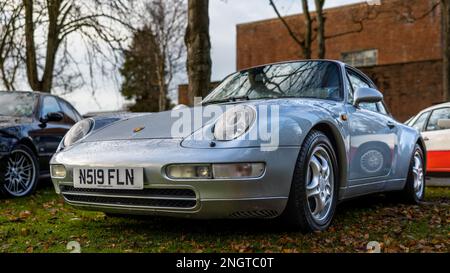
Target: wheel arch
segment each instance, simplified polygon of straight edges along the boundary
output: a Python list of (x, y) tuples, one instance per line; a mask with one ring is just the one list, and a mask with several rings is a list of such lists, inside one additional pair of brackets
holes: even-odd
[(28, 138), (22, 138), (16, 142), (15, 147), (17, 147), (19, 145), (23, 145), (28, 147), (33, 152), (37, 159), (39, 157), (38, 154), (37, 148), (36, 147), (32, 140)]
[(347, 182), (348, 164), (346, 147), (343, 136), (339, 130), (336, 126), (325, 121), (323, 121), (316, 124), (312, 127), (308, 133), (314, 130), (319, 131), (326, 135), (332, 144), (336, 152), (338, 168), (339, 168), (339, 189), (347, 187)]

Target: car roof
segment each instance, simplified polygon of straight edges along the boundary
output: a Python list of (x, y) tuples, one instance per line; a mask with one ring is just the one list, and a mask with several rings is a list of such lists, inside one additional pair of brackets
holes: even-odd
[(445, 103), (434, 105), (423, 110), (419, 112), (419, 114), (430, 111), (441, 108), (446, 107), (450, 107), (450, 102), (447, 102)]
[(50, 93), (38, 91), (24, 91), (16, 90), (12, 91), (0, 90), (0, 92), (11, 93), (25, 93), (35, 95), (39, 97), (47, 96), (51, 96), (68, 103), (71, 104), (65, 100), (61, 97), (57, 96), (59, 95), (54, 95)]
[(287, 64), (291, 63), (306, 62), (326, 62), (335, 63), (342, 66), (345, 66), (343, 65), (350, 66), (338, 60), (324, 59), (300, 59), (296, 60), (293, 60), (277, 62), (270, 63), (253, 66), (249, 67), (239, 70), (239, 72), (242, 72), (253, 69), (267, 66), (272, 65)]
[(43, 95), (55, 96), (49, 93), (36, 91), (24, 91), (18, 90), (10, 91), (4, 90), (0, 90), (0, 92), (11, 93), (25, 93), (38, 95), (42, 96)]

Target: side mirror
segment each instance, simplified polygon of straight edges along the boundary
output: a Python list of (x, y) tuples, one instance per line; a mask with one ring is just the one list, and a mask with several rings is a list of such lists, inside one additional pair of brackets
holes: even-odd
[(437, 123), (438, 127), (442, 129), (450, 129), (450, 119), (439, 119)]
[(64, 116), (62, 113), (58, 112), (51, 112), (46, 115), (46, 116), (41, 118), (40, 121), (45, 124), (45, 123), (52, 122), (58, 122), (62, 120), (63, 120)]
[(361, 103), (377, 103), (382, 101), (383, 97), (382, 93), (375, 89), (371, 88), (368, 88), (362, 87), (357, 89), (354, 95), (354, 105), (357, 106)]

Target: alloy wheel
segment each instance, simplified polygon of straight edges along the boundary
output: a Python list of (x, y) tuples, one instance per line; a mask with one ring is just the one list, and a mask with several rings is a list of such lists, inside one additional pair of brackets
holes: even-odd
[(310, 213), (315, 221), (320, 224), (326, 221), (332, 207), (334, 195), (334, 172), (331, 157), (326, 148), (322, 146), (318, 146), (314, 150), (310, 158), (307, 174), (306, 187), (306, 191)]
[(4, 178), (4, 189), (11, 195), (15, 197), (21, 197), (27, 195), (32, 189), (34, 185), (36, 176), (36, 167), (33, 160), (31, 155), (26, 152), (22, 150), (14, 150), (11, 154), (7, 162), (6, 170)]
[(414, 191), (418, 199), (421, 199), (423, 194), (424, 184), (425, 176), (424, 178), (423, 162), (421, 154), (417, 151), (415, 152), (414, 159), (413, 170), (412, 170), (414, 178)]

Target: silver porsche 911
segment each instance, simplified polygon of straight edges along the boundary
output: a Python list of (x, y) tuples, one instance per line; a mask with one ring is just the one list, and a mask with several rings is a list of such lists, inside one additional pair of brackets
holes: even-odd
[(288, 226), (307, 231), (324, 230), (330, 225), (338, 202), (354, 197), (378, 192), (395, 191), (405, 201), (418, 202), (424, 197), (425, 185), (424, 177), (426, 162), (425, 146), (418, 131), (393, 120), (383, 101), (383, 97), (369, 78), (356, 69), (336, 61), (312, 60), (272, 64), (244, 70), (228, 76), (211, 94), (195, 107), (178, 107), (174, 110), (160, 113), (134, 114), (86, 119), (78, 123), (68, 132), (51, 161), (51, 174), (57, 193), (62, 195), (67, 203), (82, 209), (103, 211), (109, 214), (136, 214), (204, 218), (281, 218)]

